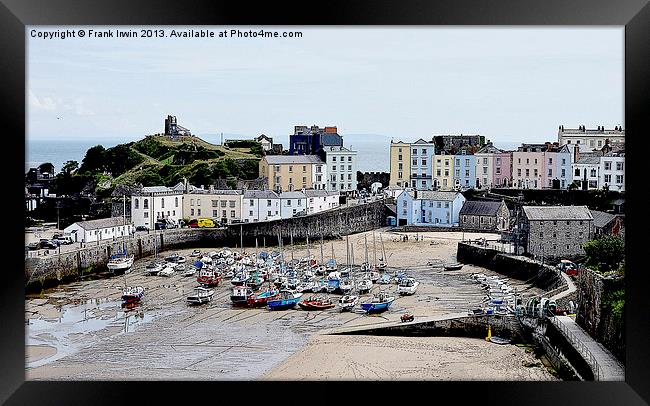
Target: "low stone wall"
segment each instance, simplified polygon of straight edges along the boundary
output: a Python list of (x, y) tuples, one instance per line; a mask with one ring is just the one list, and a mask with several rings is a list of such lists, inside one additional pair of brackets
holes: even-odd
[(577, 288), (577, 294), (578, 312), (576, 316), (576, 323), (610, 351), (624, 364), (625, 360), (625, 327), (622, 320), (616, 320), (606, 307), (605, 296), (617, 290), (625, 288), (623, 279), (608, 279), (594, 271), (584, 268), (578, 273)]
[(462, 263), (467, 263), (476, 265), (487, 268), (511, 278), (526, 281), (530, 281), (535, 286), (546, 291), (557, 289), (563, 287), (568, 288), (566, 281), (562, 277), (556, 267), (541, 264), (526, 257), (501, 253), (500, 251), (493, 249), (465, 243), (459, 241), (457, 252), (457, 260)]
[(464, 231), (461, 227), (456, 227), (428, 226), (404, 225), (406, 226), (401, 226), (395, 227), (390, 229), (391, 232), (460, 232)]

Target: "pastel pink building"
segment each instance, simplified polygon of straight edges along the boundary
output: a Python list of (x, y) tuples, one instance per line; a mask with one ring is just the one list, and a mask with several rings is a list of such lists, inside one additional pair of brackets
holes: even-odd
[(494, 164), (493, 168), (493, 184), (497, 187), (508, 187), (512, 185), (512, 169), (511, 152), (503, 152), (493, 154), (493, 160)]

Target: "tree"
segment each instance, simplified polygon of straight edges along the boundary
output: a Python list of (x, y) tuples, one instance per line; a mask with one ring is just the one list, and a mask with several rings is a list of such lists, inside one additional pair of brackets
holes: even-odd
[(48, 173), (52, 176), (54, 176), (54, 165), (51, 163), (47, 162), (38, 166), (38, 171), (41, 173)]
[(78, 172), (84, 173), (89, 172), (94, 173), (103, 172), (105, 169), (105, 156), (106, 150), (102, 145), (98, 145), (88, 149), (80, 167)]
[(79, 168), (79, 164), (77, 161), (73, 160), (69, 160), (64, 163), (64, 164), (61, 171), (64, 175), (69, 176), (75, 171)]
[(606, 272), (614, 268), (617, 268), (621, 261), (623, 261), (625, 255), (624, 250), (624, 243), (622, 239), (616, 236), (605, 236), (597, 239), (588, 241), (583, 247), (588, 258), (588, 264), (604, 268), (600, 270)]

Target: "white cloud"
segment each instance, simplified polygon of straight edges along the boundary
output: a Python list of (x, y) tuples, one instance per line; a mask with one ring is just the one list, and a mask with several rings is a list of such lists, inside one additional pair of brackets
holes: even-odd
[(30, 88), (29, 93), (29, 106), (39, 110), (52, 111), (57, 110), (57, 104), (52, 98), (48, 97), (44, 97), (39, 99)]
[(29, 107), (38, 110), (47, 111), (70, 112), (80, 116), (90, 116), (95, 115), (95, 112), (87, 106), (84, 98), (78, 97), (71, 101), (61, 98), (57, 98), (56, 101), (50, 97), (39, 97), (30, 89), (28, 92)]

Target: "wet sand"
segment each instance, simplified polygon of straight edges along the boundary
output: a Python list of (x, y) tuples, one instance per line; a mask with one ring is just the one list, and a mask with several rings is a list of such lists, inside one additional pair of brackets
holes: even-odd
[[(318, 355), (338, 340), (343, 342), (351, 337), (317, 335), (328, 329), (344, 325), (349, 326), (398, 320), (405, 311), (413, 313), (416, 318), (464, 312), (480, 304), (485, 294), (469, 277), (472, 272), (494, 273), (485, 269), (467, 265), (458, 271), (447, 271), (427, 264), (455, 262), (456, 245), (462, 233), (418, 233), (424, 240), (415, 242), (415, 233), (409, 233), (410, 240), (404, 243), (398, 235), (382, 232), (389, 271), (406, 270), (421, 282), (416, 295), (398, 297), (387, 312), (372, 317), (360, 312), (340, 313), (335, 309), (311, 312), (300, 310), (276, 311), (232, 308), (229, 297), (232, 285), (226, 280), (217, 287), (213, 301), (203, 306), (189, 307), (184, 300), (197, 284), (195, 278), (176, 275), (169, 278), (145, 275), (144, 268), (151, 258), (136, 261), (131, 273), (124, 276), (78, 282), (45, 292), (41, 296), (26, 300), (27, 345), (51, 346), (57, 353), (28, 357), (26, 375), (29, 380), (77, 379), (82, 380), (185, 380), (199, 379), (218, 380), (261, 379), (293, 379), (285, 366), (296, 362), (296, 357), (304, 357), (306, 363), (318, 365)], [(491, 379), (475, 365), (497, 368), (493, 360), (502, 356), (505, 347), (515, 352), (509, 356), (521, 363), (528, 356), (516, 347), (477, 343), (470, 348), (480, 348), (481, 357), (458, 357), (464, 350), (444, 342), (461, 342), (466, 339), (449, 338), (359, 337), (357, 341), (368, 343), (366, 347), (348, 345), (342, 358), (358, 359), (360, 364), (367, 362), (374, 375), (381, 374), (367, 351), (374, 343), (381, 342), (382, 364), (398, 356), (401, 340), (413, 340), (426, 349), (419, 355), (425, 364), (447, 362), (450, 378), (438, 377), (432, 372), (421, 372), (424, 379)], [(121, 290), (125, 283), (145, 287), (145, 297), (137, 309), (128, 312), (120, 308)], [(354, 248), (355, 264), (360, 265), (365, 259), (365, 234), (368, 242), (368, 260), (374, 263), (372, 232), (366, 232), (348, 237)], [(346, 259), (346, 246), (344, 241), (325, 242), (323, 249), (324, 260), (330, 259), (333, 245), (337, 261), (342, 264)], [(535, 379), (508, 364), (504, 364), (494, 380)], [(285, 245), (285, 259), (300, 258), (306, 254), (305, 243), (292, 249)], [(333, 361), (326, 374), (328, 379), (338, 379), (348, 368)], [(320, 261), (320, 241), (312, 241), (311, 253)], [(381, 289), (396, 294), (395, 284), (374, 286), (373, 291)], [(382, 256), (379, 234), (376, 230), (377, 259)], [(513, 282), (520, 289), (535, 293), (537, 289)], [(477, 238), (486, 234), (465, 233), (465, 238)], [(419, 358), (414, 358), (413, 371), (418, 370)], [(188, 255), (192, 250), (178, 250), (181, 255)], [(187, 257), (186, 266), (190, 266), (195, 259)], [(222, 247), (206, 247), (204, 251), (217, 250)], [(454, 362), (446, 361), (446, 351)], [(332, 295), (332, 300), (338, 300), (339, 295)], [(244, 248), (253, 253), (255, 248)]]

